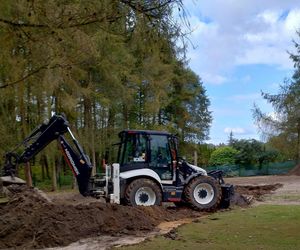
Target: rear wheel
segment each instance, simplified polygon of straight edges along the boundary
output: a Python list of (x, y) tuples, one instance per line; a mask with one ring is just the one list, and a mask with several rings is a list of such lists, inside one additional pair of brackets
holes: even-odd
[(184, 196), (187, 203), (197, 210), (206, 211), (211, 211), (216, 209), (220, 205), (222, 193), (220, 184), (216, 180), (211, 177), (207, 176), (198, 176), (190, 181), (187, 185), (184, 191)]
[(134, 206), (139, 205), (147, 206), (156, 205), (160, 205), (162, 200), (162, 196), (161, 191), (159, 187), (156, 183), (151, 180), (143, 178), (139, 179), (137, 179), (131, 182), (127, 187), (125, 191), (125, 200), (126, 204)]

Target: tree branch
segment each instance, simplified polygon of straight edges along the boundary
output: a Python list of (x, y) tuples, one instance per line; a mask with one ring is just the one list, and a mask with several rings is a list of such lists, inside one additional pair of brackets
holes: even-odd
[(0, 89), (6, 88), (7, 87), (12, 86), (21, 82), (25, 80), (31, 76), (39, 72), (44, 69), (47, 69), (48, 65), (44, 65), (26, 75), (20, 79), (16, 80), (16, 81), (4, 84), (0, 86)]
[(61, 29), (65, 29), (69, 28), (76, 27), (84, 26), (99, 22), (104, 22), (102, 21), (106, 20), (110, 23), (112, 23), (119, 19), (120, 19), (121, 16), (113, 16), (113, 15), (109, 17), (96, 18), (88, 21), (75, 23), (76, 24), (71, 24), (67, 23), (66, 25), (60, 25), (56, 27), (54, 26), (51, 27), (45, 24), (25, 23), (20, 22), (16, 22), (9, 20), (5, 20), (7, 19), (0, 18), (0, 23), (3, 23), (11, 26), (20, 28), (24, 27), (29, 28), (49, 28), (53, 29), (54, 28)]
[(29, 23), (16, 22), (8, 20), (1, 18), (0, 17), (0, 22), (1, 22), (8, 25), (16, 27), (24, 27), (41, 28), (47, 28), (48, 26), (43, 24), (39, 24)]
[(155, 15), (152, 13), (151, 12), (155, 10), (158, 10), (171, 3), (176, 0), (169, 0), (164, 3), (161, 4), (155, 7), (147, 8), (139, 3), (137, 3), (131, 0), (122, 0), (119, 2), (121, 2), (126, 5), (133, 9), (135, 11), (141, 13), (145, 15), (149, 18), (157, 18), (157, 15)]
[(158, 10), (174, 2), (179, 2), (176, 0), (169, 0), (158, 5), (158, 6), (146, 8), (146, 7), (142, 5), (131, 0), (121, 0), (122, 3), (126, 5), (127, 5), (134, 10), (145, 14), (149, 16), (156, 17), (155, 15), (151, 14), (148, 13), (155, 10)]

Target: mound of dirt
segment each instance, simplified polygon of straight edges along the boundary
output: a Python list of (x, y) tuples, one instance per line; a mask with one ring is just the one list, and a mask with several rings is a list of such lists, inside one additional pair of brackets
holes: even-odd
[[(115, 236), (119, 237), (125, 235), (142, 236), (149, 232), (154, 230), (157, 225), (165, 221), (172, 221), (187, 218), (199, 217), (204, 214), (185, 207), (179, 208), (174, 206), (166, 207), (161, 206), (143, 207), (133, 207), (104, 203), (92, 198), (86, 198), (80, 195), (72, 193), (60, 194), (51, 198), (39, 190), (22, 186), (9, 186), (10, 195), (8, 203), (0, 205), (0, 249), (13, 248), (26, 249), (65, 246), (80, 239), (106, 235)], [(245, 206), (249, 205), (251, 201), (250, 197), (257, 199), (263, 195), (271, 192), (280, 187), (282, 184), (255, 186), (235, 186), (235, 194), (231, 201), (232, 205)]]
[(279, 188), (283, 186), (282, 184), (278, 183), (274, 184), (266, 185), (259, 185), (257, 186), (251, 185), (235, 186), (235, 191), (240, 194), (247, 195), (251, 195), (255, 198), (257, 199), (266, 194), (269, 194)]
[(233, 196), (231, 198), (230, 202), (231, 206), (236, 205), (234, 206), (246, 207), (250, 205), (253, 199), (253, 197), (251, 197), (253, 196), (243, 195), (239, 193), (235, 192)]
[(299, 164), (296, 166), (288, 172), (288, 175), (293, 175), (300, 176), (300, 164)]
[(281, 187), (283, 186), (283, 184), (277, 183), (276, 184), (264, 185), (256, 185), (258, 186), (252, 185), (236, 185), (235, 188), (235, 193), (233, 197), (231, 199), (231, 205), (235, 205), (243, 207), (250, 205), (253, 201), (258, 200), (262, 200), (263, 195), (269, 194)]
[(0, 234), (0, 249), (12, 247), (26, 249), (50, 247), (67, 245), (79, 239), (108, 234), (114, 236), (130, 234), (139, 235), (154, 229), (160, 222), (189, 217), (197, 217), (201, 215), (200, 213), (187, 208), (174, 208), (170, 209), (155, 206), (149, 207), (133, 207), (97, 202), (92, 202), (88, 199), (86, 205), (83, 201), (78, 202), (73, 205), (69, 202), (54, 202), (35, 189), (24, 187), (15, 187), (10, 188), (11, 196), (8, 203), (0, 206), (0, 221), (1, 225)]

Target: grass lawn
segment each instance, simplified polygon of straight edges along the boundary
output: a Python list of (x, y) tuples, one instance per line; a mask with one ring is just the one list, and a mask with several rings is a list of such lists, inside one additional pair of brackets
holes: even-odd
[(154, 249), (152, 250), (165, 249), (179, 250), (186, 249), (241, 249), (245, 250), (252, 249), (300, 249), (300, 206), (294, 205), (261, 205), (261, 206), (245, 209), (236, 209), (229, 212), (221, 212), (212, 214), (205, 218), (201, 218), (195, 222), (178, 228), (177, 233), (173, 239), (167, 237), (161, 236), (155, 238), (134, 246), (122, 247), (122, 249)]

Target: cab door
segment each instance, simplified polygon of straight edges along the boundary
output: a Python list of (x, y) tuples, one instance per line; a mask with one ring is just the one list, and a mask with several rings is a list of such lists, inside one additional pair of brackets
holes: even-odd
[(173, 166), (173, 158), (169, 141), (169, 135), (151, 134), (149, 137), (150, 142), (149, 159), (149, 167), (155, 171), (160, 177), (163, 182), (167, 184), (172, 184), (174, 180), (175, 174)]
[(148, 148), (148, 140), (146, 135), (144, 134), (130, 132), (132, 133), (126, 133), (122, 138), (119, 155), (120, 171), (122, 172), (136, 169), (147, 168), (149, 167), (148, 162), (147, 156)]

